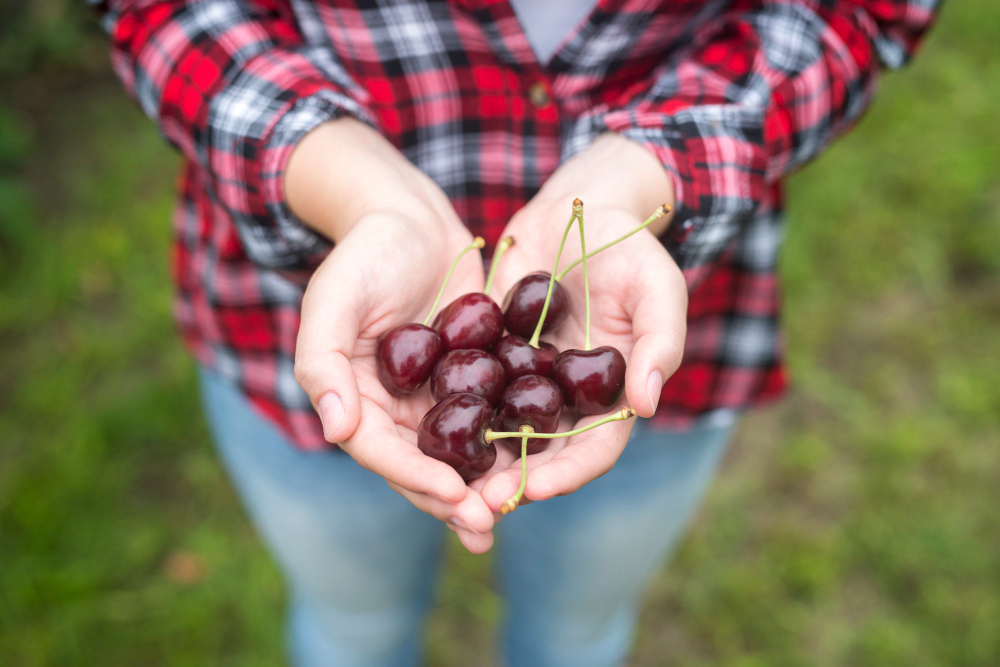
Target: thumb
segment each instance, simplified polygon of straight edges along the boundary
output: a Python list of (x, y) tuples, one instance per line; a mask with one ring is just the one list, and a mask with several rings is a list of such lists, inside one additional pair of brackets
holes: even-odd
[(656, 410), (663, 384), (679, 367), (683, 355), (686, 327), (687, 289), (678, 269), (676, 278), (668, 269), (638, 292), (639, 296), (633, 312), (632, 321), (634, 345), (627, 365), (625, 387), (628, 404), (642, 417), (652, 417)]
[(295, 366), (295, 378), (308, 395), (322, 422), (325, 439), (332, 443), (343, 441), (352, 435), (357, 428), (361, 413), (358, 383), (351, 362), (361, 322), (362, 292), (351, 272), (338, 271), (335, 250), (314, 275), (303, 297), (300, 326), (296, 343)]

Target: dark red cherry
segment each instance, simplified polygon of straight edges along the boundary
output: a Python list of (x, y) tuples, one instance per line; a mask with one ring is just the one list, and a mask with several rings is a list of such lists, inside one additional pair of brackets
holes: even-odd
[(497, 453), (494, 444), (485, 442), (485, 431), (490, 427), (493, 414), (492, 406), (481, 397), (466, 393), (450, 395), (435, 405), (422, 419), (417, 430), (417, 441), (419, 449), (425, 454), (450, 465), (468, 482), (480, 476), (490, 469), (495, 462)]
[(430, 376), (436, 363), (443, 353), (442, 339), (436, 330), (418, 323), (410, 323), (393, 328), (385, 333), (378, 341), (376, 357), (376, 366), (379, 379), (388, 392), (394, 396), (401, 397), (410, 395), (422, 386)]
[(626, 363), (621, 353), (615, 347), (603, 346), (588, 351), (573, 349), (564, 351), (556, 357), (553, 367), (553, 378), (564, 392), (566, 405), (585, 415), (602, 414), (616, 404), (621, 397), (625, 384)]
[[(515, 284), (506, 295), (503, 304), (505, 325), (508, 331), (530, 340), (537, 325), (545, 300), (551, 275), (547, 272), (538, 272), (527, 275)], [(543, 333), (554, 329), (567, 317), (569, 310), (569, 296), (559, 282), (555, 282), (545, 321), (541, 331)]]
[(481, 397), (494, 406), (498, 403), (507, 382), (503, 366), (497, 359), (485, 351), (476, 349), (454, 350), (444, 355), (438, 362), (431, 376), (430, 385), (434, 400), (439, 401), (452, 394), (471, 393)]
[(548, 343), (540, 342), (538, 348), (532, 347), (526, 339), (520, 336), (512, 334), (502, 337), (494, 348), (494, 355), (503, 366), (508, 382), (520, 377), (528, 375), (541, 375), (547, 377), (551, 377), (553, 363), (558, 351), (556, 347)]
[[(500, 432), (517, 432), (522, 424), (530, 424), (536, 432), (552, 433), (556, 432), (563, 405), (563, 396), (558, 386), (552, 379), (536, 375), (529, 375), (518, 378), (509, 384), (502, 395), (499, 409), (493, 421), (493, 430)], [(534, 454), (544, 449), (551, 440), (538, 438), (529, 438), (527, 445), (527, 454)], [(520, 438), (505, 438), (496, 441), (506, 445), (519, 453), (521, 446)]]
[(476, 349), (491, 350), (502, 335), (504, 323), (502, 311), (492, 298), (483, 293), (470, 293), (456, 299), (439, 313), (434, 324), (440, 335), (446, 352), (457, 349)]

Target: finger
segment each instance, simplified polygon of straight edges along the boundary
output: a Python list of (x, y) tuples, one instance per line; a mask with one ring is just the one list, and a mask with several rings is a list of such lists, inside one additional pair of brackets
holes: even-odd
[(478, 555), (486, 552), (493, 546), (494, 538), (492, 531), (484, 533), (476, 533), (448, 524), (448, 528), (457, 535), (463, 546), (470, 552)]
[(625, 393), (628, 404), (642, 417), (650, 417), (655, 413), (663, 384), (677, 370), (683, 355), (686, 325), (687, 290), (682, 276), (664, 252), (663, 266), (644, 266), (645, 279), (640, 282), (632, 313), (632, 327), (635, 340), (626, 371)]
[(446, 502), (428, 495), (412, 492), (394, 483), (389, 482), (390, 487), (409, 501), (420, 510), (442, 521), (470, 531), (476, 533), (482, 533), (491, 531), (495, 523), (494, 515), (478, 492), (467, 487), (465, 497), (457, 503)]
[(469, 487), (480, 493), (494, 476), (506, 470), (515, 459), (519, 461), (519, 457), (515, 455), (511, 449), (500, 445), (496, 445), (496, 449), (497, 455), (493, 465), (486, 473), (470, 482)]
[[(520, 457), (517, 457), (503, 470), (494, 475), (482, 489), (481, 496), (490, 509), (495, 512), (499, 512), (504, 502), (515, 495), (520, 486), (522, 473)], [(531, 455), (527, 459), (528, 478), (530, 479), (533, 471), (543, 464), (551, 460), (559, 448), (556, 441), (551, 441), (550, 446), (541, 452)], [(526, 504), (531, 501), (523, 496), (520, 504)]]
[(360, 402), (361, 415), (358, 426), (353, 435), (341, 443), (341, 447), (363, 467), (383, 477), (388, 481), (415, 493), (430, 495), (450, 503), (457, 503), (465, 498), (467, 487), (460, 475), (447, 464), (427, 456), (412, 442), (408, 441), (401, 436), (391, 418), (370, 400), (364, 397)]
[(611, 470), (624, 449), (633, 425), (633, 420), (621, 422), (612, 422), (571, 438), (562, 449), (555, 453), (551, 460), (543, 463), (529, 473), (525, 493), (531, 500), (545, 500), (555, 496), (569, 494)]
[(348, 275), (332, 255), (329, 262), (317, 271), (304, 295), (301, 311), (301, 321), (296, 344), (295, 367), (295, 378), (305, 391), (321, 419), (326, 440), (333, 443), (342, 441), (353, 433), (360, 419), (360, 398), (357, 380), (350, 362), (358, 335), (363, 305), (361, 287), (354, 284), (357, 277)]

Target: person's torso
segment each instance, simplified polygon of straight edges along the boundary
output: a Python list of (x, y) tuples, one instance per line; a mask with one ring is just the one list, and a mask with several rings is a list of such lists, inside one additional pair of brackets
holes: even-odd
[[(710, 30), (713, 15), (744, 0), (599, 0), (559, 37), (530, 38), (512, 4), (508, 0), (390, 1), (369, 3), (293, 0), (289, 5), (314, 60), (328, 59), (328, 75), (361, 100), (381, 132), (444, 190), (468, 228), (494, 246), (510, 218), (535, 194), (562, 161), (565, 141), (580, 125), (638, 97), (702, 31)], [(240, 385), (251, 400), (301, 446), (318, 447), (324, 444), (318, 419), (294, 378), (293, 363), (300, 304), (308, 272), (292, 275), (258, 267), (245, 255), (235, 226), (213, 192), (213, 179), (195, 163), (188, 163), (175, 223), (176, 316), (187, 344), (202, 363)], [(682, 426), (694, 416), (722, 408), (737, 408), (780, 393), (784, 385), (778, 319), (776, 268), (780, 239), (780, 191), (777, 185), (690, 296), (688, 336), (683, 365), (666, 384), (658, 415), (669, 425)]]

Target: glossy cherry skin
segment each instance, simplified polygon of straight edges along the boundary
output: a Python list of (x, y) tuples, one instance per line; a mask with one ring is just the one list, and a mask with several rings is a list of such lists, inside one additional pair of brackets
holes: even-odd
[(494, 348), (494, 355), (503, 366), (508, 382), (527, 375), (539, 375), (551, 378), (553, 364), (559, 350), (549, 343), (540, 342), (538, 348), (532, 347), (526, 339), (517, 335), (512, 334), (502, 337)]
[(431, 376), (430, 385), (434, 400), (439, 401), (452, 394), (469, 393), (482, 397), (492, 405), (496, 406), (507, 383), (504, 368), (497, 359), (485, 351), (476, 349), (454, 350), (444, 355), (438, 362)]
[(459, 297), (440, 312), (433, 324), (440, 334), (445, 351), (460, 349), (474, 349), (491, 350), (502, 335), (504, 324), (502, 312), (494, 300), (484, 293), (471, 293)]
[(466, 393), (450, 395), (433, 407), (422, 419), (417, 430), (417, 447), (425, 454), (450, 465), (468, 482), (481, 476), (493, 466), (497, 455), (495, 444), (485, 442), (485, 431), (490, 427), (493, 414), (492, 406), (481, 397)]
[(440, 335), (433, 329), (418, 323), (410, 323), (393, 328), (379, 339), (376, 354), (376, 367), (378, 376), (382, 384), (391, 395), (398, 397), (410, 396), (427, 381), (444, 350)]
[[(517, 432), (522, 424), (530, 424), (536, 432), (553, 433), (557, 431), (559, 420), (563, 406), (563, 396), (558, 386), (551, 378), (535, 375), (528, 375), (516, 379), (507, 386), (501, 398), (500, 406), (493, 421), (492, 430), (502, 432)], [(529, 438), (527, 445), (527, 454), (533, 454), (543, 450), (549, 443), (550, 439)], [(500, 442), (520, 453), (521, 443), (520, 438), (505, 438), (494, 442)]]
[(624, 389), (625, 383), (626, 361), (618, 350), (609, 346), (602, 346), (588, 351), (573, 349), (564, 351), (556, 357), (553, 368), (553, 377), (564, 393), (566, 405), (585, 415), (592, 415), (605, 413), (618, 402)]
[[(510, 289), (504, 299), (504, 321), (509, 332), (530, 340), (537, 325), (545, 300), (551, 275), (547, 272), (537, 272), (525, 276)], [(567, 292), (558, 281), (553, 284), (553, 291), (546, 317), (541, 332), (544, 333), (553, 329), (565, 320), (569, 311), (569, 298)]]

